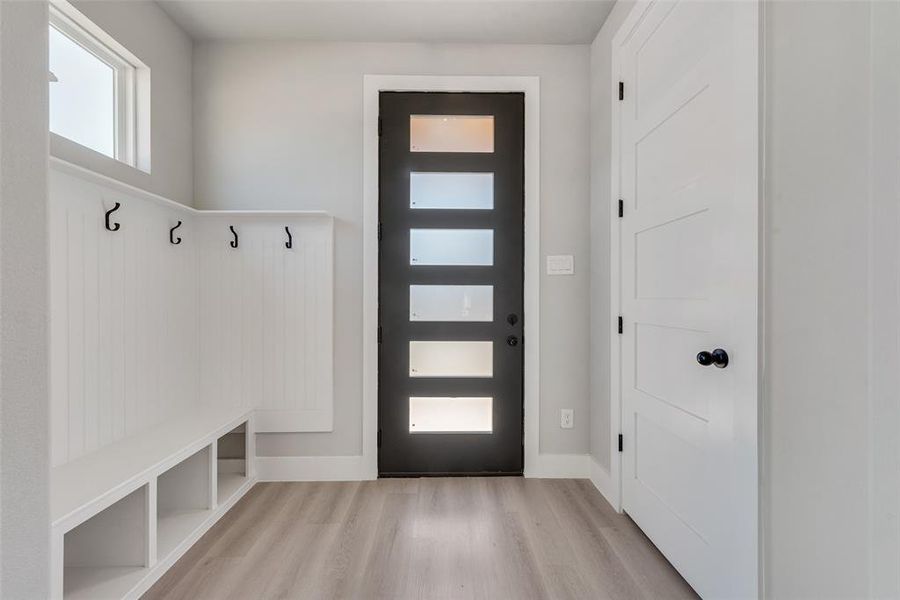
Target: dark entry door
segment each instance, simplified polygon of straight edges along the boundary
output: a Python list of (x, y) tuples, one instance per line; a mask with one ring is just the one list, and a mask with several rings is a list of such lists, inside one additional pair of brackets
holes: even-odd
[(524, 95), (520, 93), (418, 93), (384, 92), (380, 94), (379, 193), (380, 234), (379, 261), (379, 469), (380, 475), (521, 474), (523, 469), (523, 349)]

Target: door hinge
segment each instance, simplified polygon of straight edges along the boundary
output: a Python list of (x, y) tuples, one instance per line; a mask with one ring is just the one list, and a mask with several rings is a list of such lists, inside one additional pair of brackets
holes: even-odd
[(382, 444), (382, 431), (380, 428), (377, 433), (377, 447), (381, 448)]
[(624, 214), (624, 200), (619, 198), (618, 203), (618, 216), (619, 218), (623, 218)]
[(620, 81), (618, 84), (618, 97), (619, 101), (625, 100), (624, 99), (624, 82)]
[(382, 223), (379, 222), (378, 227), (377, 233), (378, 241), (382, 241), (383, 231)]
[(381, 344), (383, 340), (383, 336), (382, 327), (378, 325), (377, 334), (377, 344)]
[[(619, 434), (618, 437), (618, 450), (619, 452), (623, 452), (623, 434)], [(379, 444), (380, 446), (380, 441)]]
[(382, 118), (380, 116), (378, 119), (378, 137), (382, 136), (383, 126)]
[(622, 334), (623, 332), (623, 318), (622, 316), (618, 316), (618, 334)]

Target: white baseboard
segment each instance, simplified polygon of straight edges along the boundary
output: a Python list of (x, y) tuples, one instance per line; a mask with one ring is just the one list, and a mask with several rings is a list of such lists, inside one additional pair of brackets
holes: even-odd
[(589, 459), (590, 479), (594, 486), (617, 512), (621, 512), (621, 506), (618, 492), (618, 488), (611, 476), (609, 471), (598, 463), (592, 455)]
[(282, 456), (278, 457), (256, 456), (257, 478), (261, 481), (355, 481), (372, 479), (371, 470), (366, 468), (365, 456)]
[(532, 478), (589, 478), (590, 474), (589, 455), (585, 454), (538, 454), (526, 464), (525, 477)]
[[(377, 476), (366, 463), (364, 456), (323, 456), (277, 457), (257, 456), (256, 460), (257, 476), (259, 481), (356, 481), (373, 479)], [(590, 478), (592, 470), (591, 457), (586, 454), (539, 454), (533, 462), (527, 466), (525, 476), (532, 478)]]

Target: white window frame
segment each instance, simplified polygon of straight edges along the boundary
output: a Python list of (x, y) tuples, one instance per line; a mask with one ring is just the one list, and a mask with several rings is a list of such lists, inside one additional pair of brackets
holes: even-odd
[(138, 126), (138, 70), (150, 71), (145, 64), (71, 5), (63, 0), (54, 0), (50, 3), (49, 18), (49, 25), (90, 53), (114, 71), (114, 158), (133, 167), (139, 167)]

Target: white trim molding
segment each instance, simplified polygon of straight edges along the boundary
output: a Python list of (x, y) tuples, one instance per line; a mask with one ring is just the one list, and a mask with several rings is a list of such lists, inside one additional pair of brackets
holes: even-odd
[[(379, 91), (458, 92), (523, 92), (525, 96), (525, 184), (524, 331), (524, 377), (525, 445), (524, 468), (526, 477), (548, 476), (554, 470), (545, 468), (545, 464), (563, 465), (568, 459), (559, 462), (539, 453), (540, 371), (540, 187), (540, 79), (536, 76), (437, 76), (365, 75), (363, 99), (363, 205), (363, 272), (363, 463), (366, 478), (377, 478), (377, 435), (378, 393), (377, 389), (378, 241), (378, 139)], [(579, 470), (581, 478), (587, 475), (587, 463)]]
[[(611, 154), (610, 158), (609, 237), (609, 270), (610, 324), (616, 324), (621, 314), (621, 268), (620, 261), (621, 223), (619, 217), (620, 180), (618, 175), (620, 167), (620, 103), (613, 100), (610, 104), (610, 144)], [(622, 512), (622, 489), (621, 478), (622, 458), (618, 448), (618, 438), (622, 434), (620, 373), (621, 355), (621, 336), (610, 330), (609, 379), (609, 451), (610, 461), (605, 495), (617, 512)], [(618, 93), (618, 83), (621, 79), (621, 66), (614, 56), (611, 60), (609, 91), (611, 99)], [(632, 11), (620, 27), (619, 32), (624, 31), (626, 26), (630, 28), (636, 11)], [(612, 53), (615, 41), (609, 46)], [(622, 34), (616, 32), (615, 39)]]
[[(531, 478), (566, 478), (585, 479), (589, 477), (590, 471), (590, 454), (545, 454), (537, 453), (532, 459), (530, 463), (526, 462), (526, 471), (525, 476)], [(528, 453), (526, 447), (526, 461), (528, 461)]]
[(589, 478), (595, 487), (604, 497), (607, 501), (617, 512), (621, 512), (621, 505), (619, 493), (619, 486), (610, 471), (601, 465), (593, 456), (589, 456)]

